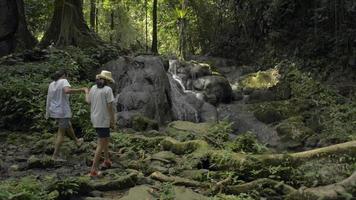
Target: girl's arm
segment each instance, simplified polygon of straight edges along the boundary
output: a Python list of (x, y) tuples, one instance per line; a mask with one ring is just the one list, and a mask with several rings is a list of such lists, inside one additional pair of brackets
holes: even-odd
[(46, 109), (45, 118), (48, 119), (49, 117), (49, 110), (50, 98), (49, 94), (50, 96), (49, 92), (49, 88), (48, 90), (46, 104)]
[(114, 111), (113, 102), (111, 102), (107, 104), (107, 106), (110, 118), (110, 127), (114, 130), (116, 129), (115, 116)]

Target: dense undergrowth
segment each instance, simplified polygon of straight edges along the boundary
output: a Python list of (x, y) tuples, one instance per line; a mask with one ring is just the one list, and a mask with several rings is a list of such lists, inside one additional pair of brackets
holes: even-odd
[[(242, 80), (242, 87), (259, 89), (268, 88), (273, 94), (269, 101), (265, 101), (257, 96), (257, 102), (253, 104), (255, 108), (255, 116), (261, 121), (276, 126), (277, 131), (283, 142), (288, 143), (286, 147), (291, 149), (305, 146), (309, 147), (322, 146), (353, 140), (356, 138), (356, 105), (354, 99), (354, 94), (346, 97), (341, 95), (338, 91), (315, 79), (312, 74), (301, 70), (300, 63), (294, 63), (290, 61), (285, 61), (278, 64), (274, 70), (278, 69), (277, 75), (273, 75), (270, 70), (264, 71), (249, 75)], [(279, 83), (268, 86), (266, 84), (277, 78)]]
[[(0, 60), (0, 80), (1, 78), (0, 91), (1, 95), (0, 100), (0, 104), (4, 105), (1, 109), (0, 127), (11, 130), (30, 130), (34, 131), (43, 130), (50, 130), (54, 128), (52, 121), (44, 119), (45, 109), (45, 104), (48, 86), (51, 81), (50, 76), (56, 71), (63, 68), (69, 72), (69, 81), (73, 88), (82, 87), (91, 87), (90, 81), (94, 79), (95, 73), (101, 64), (115, 58), (118, 54), (113, 48), (105, 47), (93, 49), (82, 50), (78, 48), (70, 47), (63, 50), (52, 48), (44, 50), (36, 49), (32, 51), (26, 51), (20, 54), (16, 54), (5, 57)], [(73, 118), (72, 122), (78, 132), (89, 133), (91, 129), (90, 123), (88, 119), (89, 113), (88, 108), (84, 101), (84, 95), (71, 95), (71, 102), (73, 113)]]

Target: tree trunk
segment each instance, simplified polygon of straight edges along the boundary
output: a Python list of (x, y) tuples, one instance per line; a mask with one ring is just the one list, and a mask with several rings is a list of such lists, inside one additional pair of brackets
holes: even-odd
[(28, 49), (32, 48), (36, 45), (37, 41), (28, 29), (24, 11), (24, 5), (23, 0), (15, 0), (17, 1), (9, 0), (5, 0), (0, 3), (0, 57), (11, 53), (15, 51), (15, 49)]
[(185, 60), (186, 56), (186, 47), (185, 30), (185, 19), (183, 18), (179, 20), (179, 55), (181, 59)]
[(148, 3), (147, 1), (149, 0), (145, 0), (145, 39), (146, 53), (148, 52)]
[(114, 10), (111, 11), (110, 20), (110, 31), (111, 29), (110, 36), (110, 42), (113, 43), (114, 30), (115, 26), (114, 20), (115, 16), (114, 14)]
[[(186, 56), (186, 22), (186, 16), (180, 16), (178, 23), (179, 27), (179, 57), (184, 60), (185, 60)], [(186, 3), (184, 0), (181, 5), (181, 9), (182, 11), (186, 11)]]
[(49, 28), (45, 34), (43, 39), (41, 43), (42, 46), (47, 46), (51, 44), (58, 46), (66, 46), (71, 45), (81, 47), (97, 46), (99, 44), (100, 40), (96, 34), (92, 31), (89, 28), (85, 22), (83, 15), (82, 6), (82, 0), (55, 0), (55, 8), (53, 17)]
[(96, 0), (90, 0), (90, 26), (93, 31), (95, 30), (96, 24)]
[(95, 13), (95, 32), (98, 33), (99, 31), (99, 12), (100, 0), (98, 0), (97, 3), (98, 6), (96, 6)]
[(6, 55), (10, 53), (14, 50), (15, 46), (15, 35), (18, 25), (18, 17), (16, 13), (17, 13), (17, 7), (16, 3), (12, 0), (7, 0), (5, 1), (1, 1), (0, 6), (0, 56), (2, 56)]
[(151, 50), (153, 54), (157, 55), (158, 53), (157, 36), (157, 0), (154, 0), (153, 3), (153, 14), (152, 12), (153, 18), (153, 25), (152, 46)]

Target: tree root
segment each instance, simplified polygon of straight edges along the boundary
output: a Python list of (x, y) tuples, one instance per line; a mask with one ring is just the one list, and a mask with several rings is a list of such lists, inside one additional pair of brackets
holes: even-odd
[(210, 147), (206, 141), (200, 140), (195, 140), (183, 142), (180, 142), (172, 138), (165, 138), (161, 143), (163, 149), (171, 151), (176, 154), (185, 154), (189, 153), (192, 154), (196, 157), (204, 158), (208, 157), (211, 165), (216, 169), (222, 169), (235, 170), (241, 168), (253, 168), (254, 166), (258, 166), (258, 163), (265, 165), (272, 166), (288, 163), (291, 165), (297, 165), (303, 161), (307, 160), (335, 155), (347, 154), (348, 155), (356, 155), (356, 141), (352, 141), (312, 150), (302, 152), (285, 154), (271, 154), (253, 155), (238, 153), (222, 150), (215, 150)]
[(233, 186), (228, 186), (224, 188), (224, 192), (230, 194), (236, 194), (245, 193), (252, 190), (257, 190), (261, 188), (267, 188), (277, 189), (281, 190), (284, 194), (287, 194), (292, 193), (297, 191), (297, 190), (290, 186), (281, 182), (280, 182), (266, 178), (262, 178), (251, 182)]
[(136, 185), (138, 178), (138, 172), (133, 172), (128, 175), (120, 178), (116, 180), (109, 180), (97, 181), (93, 182), (91, 186), (96, 190), (103, 191), (108, 191), (119, 190), (132, 187)]
[(291, 200), (306, 199), (314, 200), (321, 199), (350, 199), (356, 195), (356, 170), (351, 176), (344, 180), (334, 184), (323, 186), (312, 188), (301, 189), (297, 191), (290, 193), (287, 197), (287, 199)]
[(155, 172), (150, 175), (150, 177), (153, 179), (163, 182), (169, 182), (175, 185), (190, 187), (207, 188), (211, 187), (210, 186), (210, 184), (200, 182), (184, 178), (180, 177), (172, 176), (167, 176), (159, 172)]

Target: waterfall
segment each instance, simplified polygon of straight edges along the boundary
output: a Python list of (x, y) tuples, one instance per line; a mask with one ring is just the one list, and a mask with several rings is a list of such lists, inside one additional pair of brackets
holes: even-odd
[(187, 90), (182, 80), (177, 74), (178, 67), (179, 63), (177, 60), (170, 60), (169, 63), (169, 69), (167, 74), (170, 84), (171, 90), (172, 110), (175, 116), (174, 117), (180, 120), (199, 122), (199, 113), (197, 109), (189, 103), (187, 102), (186, 97), (188, 93), (193, 93), (196, 97), (197, 95), (195, 92), (191, 90)]

